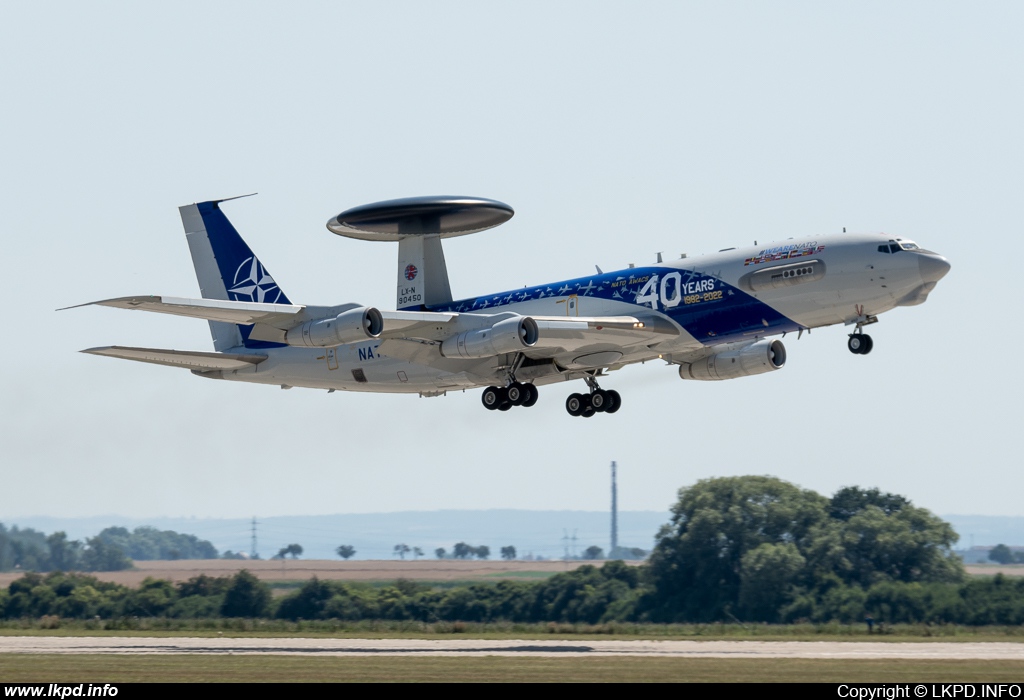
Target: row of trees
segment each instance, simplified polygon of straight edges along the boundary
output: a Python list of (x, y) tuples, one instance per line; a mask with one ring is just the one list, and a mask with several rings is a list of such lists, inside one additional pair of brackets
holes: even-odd
[(20, 569), (34, 571), (113, 571), (131, 568), (133, 560), (170, 559), (209, 559), (218, 557), (217, 549), (209, 542), (190, 535), (143, 526), (130, 532), (124, 527), (111, 527), (103, 530), (96, 536), (82, 541), (69, 539), (65, 532), (61, 531), (48, 535), (30, 528), (6, 527), (0, 523), (0, 570)]
[(0, 570), (18, 569), (43, 572), (58, 570), (112, 571), (130, 568), (133, 564), (121, 548), (110, 544), (100, 536), (89, 538), (84, 542), (69, 539), (64, 531), (46, 535), (30, 528), (19, 529), (16, 525), (8, 529), (0, 523)]
[[(281, 617), (310, 619), (323, 617), (440, 620), (560, 620), (590, 622), (617, 620), (672, 622), (832, 620), (855, 621), (870, 613), (878, 621), (916, 621), (1024, 624), (1024, 581), (1011, 583), (1003, 579), (967, 580), (962, 563), (950, 550), (957, 538), (950, 525), (901, 496), (849, 487), (827, 497), (772, 477), (748, 476), (704, 480), (680, 490), (670, 522), (660, 530), (652, 555), (640, 567), (612, 561), (600, 569), (589, 566), (537, 583), (478, 584), (441, 590), (407, 582), (381, 589), (314, 580), (267, 612)], [(459, 542), (450, 556), (487, 558), (491, 550)]]
[(89, 575), (54, 572), (46, 575), (30, 573), (12, 582), (6, 591), (0, 591), (0, 614), (7, 619), (51, 615), (67, 618), (90, 619), (97, 617), (108, 619), (127, 616), (150, 617), (204, 618), (225, 617), (264, 617), (272, 614), (271, 593), (268, 587), (246, 570), (231, 577), (211, 577), (202, 575), (180, 583), (148, 578), (136, 589), (99, 580)]
[[(297, 620), (371, 620), (564, 622), (593, 624), (620, 621), (658, 621), (658, 592), (645, 577), (650, 571), (613, 560), (600, 568), (588, 565), (538, 582), (505, 581), (440, 589), (404, 579), (386, 587), (312, 579), (295, 592), (275, 600), (268, 586), (246, 571), (230, 577), (201, 576), (176, 584), (164, 580), (146, 579), (136, 590), (81, 574), (27, 574), (0, 592), (0, 618), (11, 619), (52, 615), (75, 619), (114, 619), (127, 616), (180, 618), (257, 617)], [(836, 585), (820, 596), (810, 596), (791, 606), (776, 620), (859, 623), (869, 613), (876, 621), (888, 623), (949, 623), (973, 625), (1024, 625), (1024, 580), (999, 576), (956, 583), (878, 582), (866, 588)], [(742, 616), (723, 620), (746, 619)]]

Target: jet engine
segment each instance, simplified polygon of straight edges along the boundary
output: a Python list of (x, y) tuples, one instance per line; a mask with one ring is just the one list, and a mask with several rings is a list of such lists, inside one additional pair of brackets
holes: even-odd
[(285, 343), (291, 346), (304, 347), (332, 347), (344, 344), (378, 338), (383, 329), (383, 319), (381, 313), (374, 307), (360, 307), (342, 313), (335, 317), (310, 321), (288, 331), (285, 336)]
[(781, 340), (763, 340), (744, 346), (725, 350), (693, 363), (682, 363), (679, 372), (681, 378), (688, 380), (722, 380), (759, 374), (780, 369), (784, 366), (786, 359), (786, 350)]
[(444, 341), (440, 348), (441, 354), (448, 358), (464, 358), (469, 359), (484, 358), (506, 353), (518, 352), (535, 345), (539, 336), (538, 324), (531, 317), (519, 316), (501, 321), (489, 328), (463, 332)]

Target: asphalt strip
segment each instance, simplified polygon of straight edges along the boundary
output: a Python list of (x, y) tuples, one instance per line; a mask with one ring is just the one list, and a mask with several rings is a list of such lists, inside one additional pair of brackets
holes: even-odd
[(0, 654), (118, 654), (153, 655), (168, 654), (358, 656), (378, 655), (401, 656), (629, 656), (685, 658), (747, 658), (1024, 660), (1024, 643), (962, 643), (808, 642), (599, 640), (575, 641), (568, 640), (390, 639), (226, 638), (67, 637), (0, 636)]

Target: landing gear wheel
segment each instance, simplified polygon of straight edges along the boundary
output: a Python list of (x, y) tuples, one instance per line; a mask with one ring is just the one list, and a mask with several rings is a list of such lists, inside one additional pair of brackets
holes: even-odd
[(595, 415), (597, 411), (593, 406), (588, 405), (583, 411), (580, 415), (585, 418), (591, 417)]
[(489, 410), (496, 410), (502, 402), (501, 395), (501, 390), (497, 387), (492, 386), (487, 388), (482, 392), (481, 400), (485, 408)]
[(621, 396), (616, 390), (610, 390), (606, 392), (607, 394), (607, 404), (603, 411), (606, 413), (612, 414), (618, 411), (621, 406)]
[(865, 349), (869, 346), (865, 340), (866, 336), (859, 334), (850, 334), (848, 342), (848, 348), (852, 354), (865, 354)]
[(577, 393), (572, 393), (566, 400), (566, 411), (572, 416), (577, 416), (581, 415), (584, 409), (588, 405), (584, 400), (584, 396)]
[(508, 386), (506, 390), (507, 398), (510, 403), (515, 406), (518, 406), (523, 404), (526, 398), (523, 385), (516, 382)]
[(530, 407), (536, 404), (539, 397), (538, 389), (533, 384), (522, 384), (526, 396), (521, 405), (524, 407)]
[(598, 389), (591, 394), (590, 401), (595, 412), (602, 412), (606, 411), (609, 404), (608, 398), (608, 394), (606, 391)]
[(864, 348), (862, 350), (860, 354), (864, 355), (868, 354), (872, 351), (873, 347), (873, 341), (870, 335), (861, 335), (864, 344)]
[(507, 411), (511, 409), (513, 405), (510, 401), (505, 401), (498, 406), (497, 410), (502, 411)]

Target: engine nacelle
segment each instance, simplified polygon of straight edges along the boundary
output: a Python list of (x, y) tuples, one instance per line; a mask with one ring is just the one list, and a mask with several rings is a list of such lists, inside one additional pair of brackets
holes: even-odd
[(786, 350), (781, 340), (764, 340), (742, 347), (717, 353), (694, 363), (682, 363), (679, 372), (681, 378), (688, 380), (722, 380), (755, 375), (780, 369), (784, 366), (786, 359)]
[(304, 347), (330, 347), (377, 338), (383, 330), (383, 318), (378, 309), (371, 307), (361, 307), (344, 312), (335, 317), (310, 321), (288, 331), (285, 337), (285, 343), (291, 346)]
[(484, 358), (506, 353), (518, 352), (535, 345), (539, 336), (538, 324), (531, 317), (521, 316), (500, 321), (490, 328), (463, 332), (444, 341), (440, 348), (441, 354), (448, 358), (462, 358), (469, 359)]

